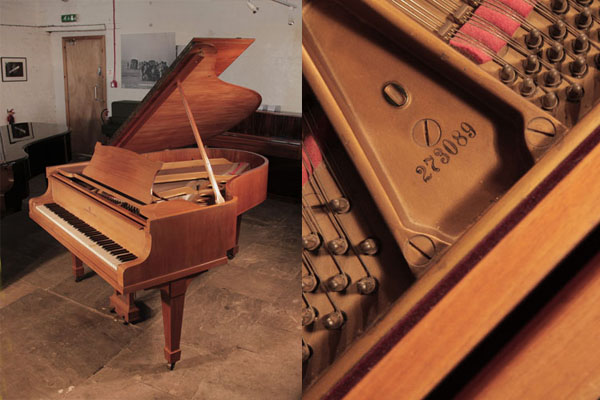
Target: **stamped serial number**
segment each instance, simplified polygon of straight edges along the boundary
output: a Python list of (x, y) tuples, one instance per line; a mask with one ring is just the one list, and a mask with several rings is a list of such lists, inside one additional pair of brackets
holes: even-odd
[(416, 173), (422, 176), (422, 181), (427, 182), (432, 179), (434, 171), (436, 173), (441, 171), (441, 164), (448, 164), (453, 156), (458, 155), (460, 148), (467, 146), (469, 142), (469, 138), (475, 138), (477, 133), (473, 127), (466, 122), (461, 122), (460, 126), (460, 130), (455, 130), (451, 132), (452, 140), (447, 138), (441, 140), (440, 145), (433, 150), (433, 154), (428, 155), (424, 160), (423, 158), (424, 165), (418, 165), (416, 168)]

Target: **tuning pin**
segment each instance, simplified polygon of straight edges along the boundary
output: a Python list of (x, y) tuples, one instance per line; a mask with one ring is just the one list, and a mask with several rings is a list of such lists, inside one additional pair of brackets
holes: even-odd
[(561, 61), (565, 58), (565, 54), (563, 46), (559, 43), (555, 42), (547, 49), (547, 56), (548, 60), (552, 63), (560, 62)]
[(343, 197), (339, 197), (341, 198), (334, 199), (329, 202), (329, 206), (330, 206), (332, 210), (339, 214), (345, 213), (349, 211), (350, 209), (350, 205), (349, 201), (345, 198)]
[(342, 327), (345, 321), (344, 314), (340, 311), (333, 311), (325, 316), (323, 319), (323, 324), (326, 329), (331, 330), (338, 329)]
[(586, 34), (581, 33), (576, 39), (575, 38), (572, 45), (573, 49), (574, 52), (578, 54), (587, 52), (588, 51), (590, 46), (589, 39)]
[(311, 251), (316, 250), (321, 244), (321, 240), (320, 236), (314, 233), (309, 234), (302, 237), (302, 241), (304, 249)]
[(500, 71), (500, 79), (503, 83), (508, 84), (509, 84), (515, 81), (516, 77), (516, 73), (513, 67), (509, 64), (505, 64)]
[(579, 78), (586, 74), (588, 68), (587, 63), (585, 57), (584, 57), (580, 55), (575, 57), (574, 61), (573, 61), (569, 64), (569, 68), (571, 73), (574, 77)]
[(521, 84), (520, 91), (522, 96), (527, 97), (528, 97), (534, 94), (536, 90), (536, 86), (534, 81), (533, 79), (529, 77), (525, 77), (522, 82)]
[(333, 276), (327, 280), (326, 285), (329, 291), (336, 292), (340, 292), (347, 288), (349, 284), (349, 280), (346, 274), (342, 273)]
[(578, 83), (574, 83), (568, 87), (567, 90), (567, 100), (571, 102), (578, 102), (582, 99), (584, 95), (584, 91), (583, 87), (579, 84)]
[(302, 362), (304, 362), (308, 361), (312, 354), (312, 350), (310, 346), (305, 343), (303, 339), (302, 344)]
[(524, 69), (527, 74), (532, 74), (538, 71), (540, 67), (540, 63), (538, 58), (535, 54), (531, 54), (529, 55), (528, 55), (524, 62)]
[(302, 276), (302, 281), (301, 279), (302, 287), (302, 291), (305, 292), (311, 292), (315, 290), (318, 285), (318, 281), (314, 275), (310, 274), (311, 275), (306, 275)]
[(327, 243), (327, 247), (330, 252), (336, 255), (341, 255), (345, 253), (348, 249), (348, 242), (342, 237), (332, 240)]
[(590, 11), (587, 7), (584, 7), (575, 17), (575, 23), (578, 28), (578, 29), (583, 30), (588, 29), (591, 25), (593, 21), (591, 12)]
[(555, 23), (550, 26), (549, 31), (549, 35), (555, 40), (560, 40), (564, 39), (567, 33), (567, 28), (565, 23), (561, 20), (557, 20)]
[(376, 279), (370, 276), (368, 276), (361, 279), (357, 282), (357, 289), (360, 294), (366, 295), (370, 294), (375, 291), (377, 287), (377, 283)]
[(538, 29), (534, 28), (533, 28), (526, 34), (525, 38), (525, 42), (526, 46), (530, 49), (536, 49), (540, 48), (543, 44), (543, 38), (540, 31)]
[(551, 8), (554, 13), (559, 14), (565, 14), (569, 9), (569, 4), (567, 0), (551, 0)]
[(372, 255), (376, 254), (378, 250), (378, 246), (376, 241), (372, 238), (368, 238), (359, 243), (358, 248), (360, 252), (366, 255)]
[(560, 72), (553, 68), (547, 71), (544, 75), (544, 84), (549, 87), (554, 87), (558, 86), (561, 82), (561, 76)]
[(557, 107), (558, 103), (558, 98), (555, 93), (551, 92), (548, 92), (543, 96), (541, 101), (542, 103), (542, 108), (546, 110), (552, 110)]
[(302, 311), (302, 326), (308, 326), (312, 324), (313, 324), (316, 319), (317, 315), (317, 312), (315, 308), (311, 306), (307, 306), (309, 307), (304, 307)]

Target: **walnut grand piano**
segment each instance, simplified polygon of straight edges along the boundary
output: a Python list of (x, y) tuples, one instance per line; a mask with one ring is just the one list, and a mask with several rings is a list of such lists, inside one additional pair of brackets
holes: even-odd
[(254, 41), (250, 39), (193, 39), (114, 137), (110, 147), (97, 144), (91, 161), (47, 168), (48, 188), (46, 193), (30, 200), (30, 217), (66, 247), (73, 255), (73, 269), (76, 279), (82, 278), (84, 262), (115, 289), (110, 301), (116, 312), (127, 321), (139, 319), (139, 311), (134, 303), (135, 291), (160, 287), (165, 339), (165, 358), (172, 368), (181, 357), (180, 342), (185, 292), (192, 278), (202, 272), (226, 262), (236, 252), (241, 214), (262, 202), (266, 196), (268, 161), (260, 155), (244, 151), (225, 149), (203, 149), (201, 139), (223, 132), (251, 114), (260, 105), (260, 95), (254, 91), (223, 82), (217, 77)]

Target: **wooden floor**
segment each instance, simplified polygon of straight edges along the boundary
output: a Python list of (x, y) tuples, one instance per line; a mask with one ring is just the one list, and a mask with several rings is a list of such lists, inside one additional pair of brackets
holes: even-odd
[[(300, 323), (300, 206), (296, 203), (270, 199), (244, 216), (240, 240), (240, 252), (228, 265), (211, 270), (195, 279), (187, 291), (182, 338), (182, 359), (171, 372), (167, 368), (163, 356), (163, 330), (160, 309), (160, 294), (155, 290), (138, 293), (138, 298), (145, 304), (146, 320), (135, 325), (125, 325), (109, 312), (107, 301), (112, 289), (100, 278), (93, 274), (77, 284), (72, 278), (70, 254), (44, 231), (27, 217), (27, 210), (9, 215), (2, 220), (1, 232), (0, 349), (0, 399), (115, 399), (298, 399), (301, 395), (301, 364), (298, 338)], [(40, 176), (31, 181), (33, 196), (44, 190), (45, 180)]]

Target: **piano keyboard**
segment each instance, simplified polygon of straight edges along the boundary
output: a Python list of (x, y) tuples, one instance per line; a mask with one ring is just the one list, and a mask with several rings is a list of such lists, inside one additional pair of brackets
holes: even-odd
[(73, 238), (84, 246), (112, 268), (116, 270), (120, 264), (130, 261), (135, 260), (136, 256), (82, 220), (78, 218), (57, 204), (53, 203), (42, 205), (36, 207), (38, 211), (52, 221), (59, 227)]

